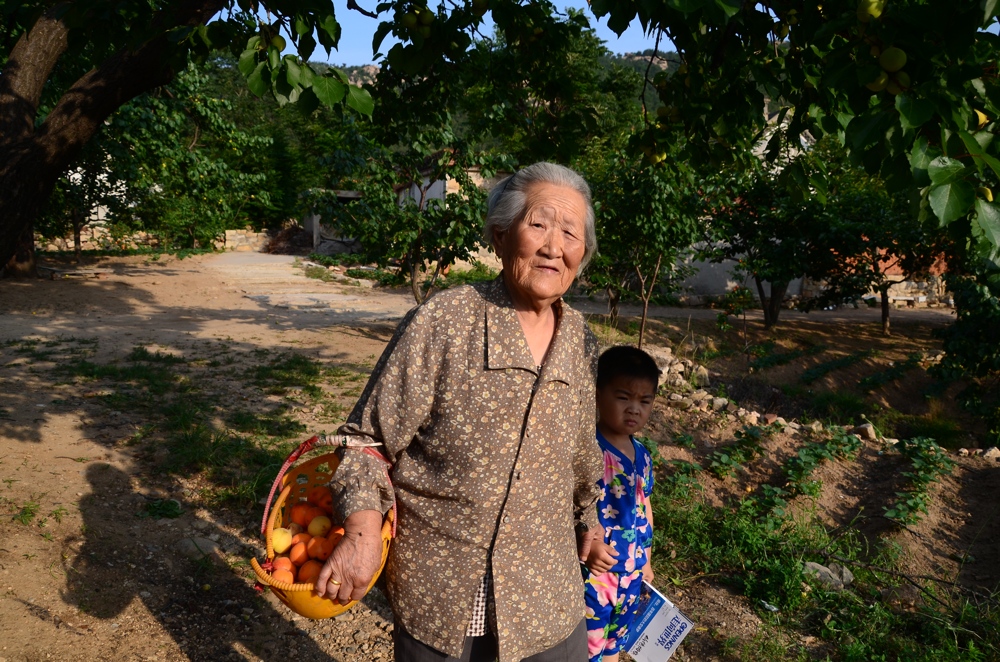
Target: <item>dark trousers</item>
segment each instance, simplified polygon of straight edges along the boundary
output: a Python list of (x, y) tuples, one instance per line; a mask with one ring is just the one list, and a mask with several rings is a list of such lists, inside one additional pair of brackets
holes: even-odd
[[(491, 634), (479, 637), (466, 637), (462, 657), (449, 656), (415, 639), (398, 624), (393, 629), (394, 662), (495, 662), (498, 654), (496, 638)], [(524, 659), (522, 662), (585, 662), (589, 659), (585, 619), (579, 624), (568, 638), (550, 649)]]

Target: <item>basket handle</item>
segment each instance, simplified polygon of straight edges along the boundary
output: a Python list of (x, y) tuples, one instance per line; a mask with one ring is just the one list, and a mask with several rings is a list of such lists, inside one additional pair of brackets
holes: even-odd
[[(274, 481), (266, 502), (261, 525), (261, 535), (267, 538), (268, 522), (275, 493), (280, 488), (282, 480), (289, 469), (301, 456), (319, 446), (329, 446), (362, 448), (364, 452), (377, 458), (387, 465), (384, 469), (391, 488), (391, 479), (388, 472), (388, 466), (392, 465), (385, 456), (373, 448), (381, 443), (369, 443), (358, 441), (347, 435), (339, 435), (335, 437), (330, 437), (325, 434), (311, 436), (288, 455)], [(394, 518), (392, 534), (395, 538), (395, 520)], [(393, 507), (395, 509), (395, 497)]]

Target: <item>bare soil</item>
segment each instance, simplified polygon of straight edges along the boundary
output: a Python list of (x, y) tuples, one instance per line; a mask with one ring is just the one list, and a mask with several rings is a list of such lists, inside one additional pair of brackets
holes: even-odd
[[(209, 380), (220, 411), (284, 407), (311, 432), (331, 428), (357, 395), (358, 380), (325, 386), (339, 404), (332, 409), (227, 386), (229, 371), (250, 369), (263, 358), (295, 352), (342, 369), (345, 374), (365, 376), (412, 300), (407, 292), (348, 286), (305, 278), (290, 256), (232, 253), (183, 259), (117, 258), (86, 265), (92, 272), (68, 279), (0, 281), (0, 660), (391, 660), (391, 614), (377, 588), (363, 603), (338, 620), (313, 622), (294, 615), (268, 593), (256, 592), (247, 559), (261, 555), (260, 506), (219, 506), (206, 496), (213, 477), (161, 470), (166, 451), (128, 404), (128, 392), (110, 393), (101, 383), (68, 378), (59, 368), (82, 357), (96, 364), (118, 363), (138, 346), (187, 359), (190, 381)], [(937, 487), (929, 515), (916, 526), (890, 533), (881, 512), (899, 479), (899, 458), (876, 441), (865, 445), (857, 462), (824, 464), (818, 473), (824, 489), (812, 507), (833, 526), (863, 519), (867, 536), (892, 535), (913, 571), (992, 590), (1000, 584), (1000, 539), (996, 525), (1000, 468), (976, 457), (956, 457), (957, 470)], [(876, 316), (837, 311), (808, 317), (790, 315), (785, 330), (774, 336), (754, 330), (753, 343), (773, 336), (789, 348), (822, 341), (830, 352), (748, 376), (742, 355), (722, 356), (711, 363), (716, 382), (730, 385), (730, 396), (746, 407), (801, 418), (805, 396), (773, 389), (796, 381), (808, 365), (865, 347), (881, 348), (869, 367), (856, 367), (813, 388), (837, 389), (888, 362), (938, 347), (929, 329), (948, 323), (947, 311), (899, 311), (891, 341), (877, 336)], [(689, 577), (661, 585), (697, 625), (678, 657), (683, 660), (723, 659), (722, 642), (731, 637), (751, 639), (760, 627), (759, 608), (710, 577)], [(731, 442), (739, 423), (728, 414), (670, 409), (660, 402), (648, 430), (666, 459), (697, 460)], [(704, 352), (711, 338), (716, 345), (742, 343), (738, 329), (722, 340), (713, 331), (714, 312), (656, 309), (651, 342), (673, 346), (677, 354)], [(722, 481), (706, 478), (706, 497), (720, 503), (775, 479), (778, 465), (809, 438), (789, 429), (767, 441), (767, 454), (744, 474)], [(925, 388), (922, 372), (875, 392), (887, 406), (926, 415), (917, 395)], [(218, 560), (196, 563), (177, 552), (177, 541), (195, 535), (219, 543)], [(138, 517), (153, 499), (176, 499), (185, 512), (178, 518)], [(582, 301), (577, 305), (600, 319), (601, 303)], [(693, 449), (675, 443), (680, 434), (693, 435)]]

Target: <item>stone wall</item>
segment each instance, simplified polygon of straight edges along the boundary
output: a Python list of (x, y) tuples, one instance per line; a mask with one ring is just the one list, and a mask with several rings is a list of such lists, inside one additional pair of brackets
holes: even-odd
[(270, 235), (266, 232), (256, 232), (251, 229), (243, 230), (227, 230), (223, 239), (215, 242), (214, 246), (216, 250), (243, 252), (260, 252), (267, 244), (270, 239)]

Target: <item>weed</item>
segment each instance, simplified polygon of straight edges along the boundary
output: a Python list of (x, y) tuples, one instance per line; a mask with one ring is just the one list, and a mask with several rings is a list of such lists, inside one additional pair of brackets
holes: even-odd
[(61, 523), (63, 518), (68, 512), (66, 508), (62, 506), (58, 506), (57, 508), (50, 512), (48, 516), (54, 519), (57, 523)]
[(748, 348), (751, 356), (756, 356), (749, 364), (751, 371), (756, 371), (784, 365), (803, 357), (816, 355), (826, 350), (824, 345), (809, 346), (805, 348), (777, 354), (770, 353), (774, 346), (773, 342), (753, 345)]
[(870, 392), (879, 388), (889, 383), (895, 382), (912, 369), (919, 367), (921, 356), (918, 354), (911, 354), (906, 361), (895, 364), (884, 370), (875, 373), (860, 380), (859, 387), (866, 392)]
[(691, 449), (695, 448), (695, 444), (693, 435), (689, 434), (679, 434), (674, 437), (674, 443), (678, 446), (684, 448)]
[(176, 518), (183, 514), (184, 510), (179, 501), (172, 499), (158, 499), (145, 503), (143, 509), (137, 514), (141, 517), (149, 517), (154, 519), (171, 518)]
[[(13, 516), (13, 520), (23, 525), (27, 525), (31, 523), (37, 515), (40, 505), (37, 501), (31, 500), (20, 507), (19, 511)], [(34, 495), (31, 499), (35, 499)]]
[(809, 414), (817, 419), (832, 422), (854, 421), (859, 419), (864, 414), (870, 411), (873, 407), (862, 397), (851, 392), (836, 390), (838, 391), (825, 391), (813, 394), (809, 399), (808, 408)]
[(128, 361), (137, 362), (157, 363), (171, 365), (186, 363), (184, 358), (165, 353), (159, 351), (151, 352), (144, 346), (136, 346), (129, 354), (126, 358)]

